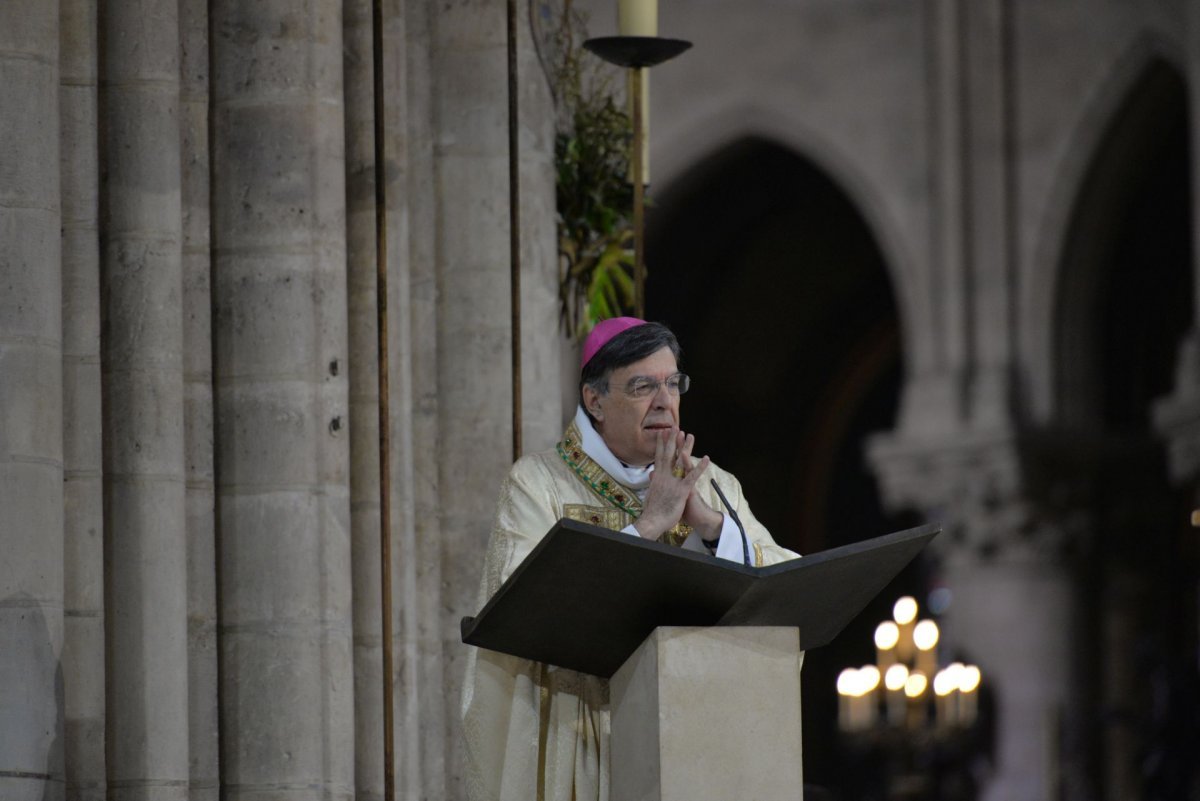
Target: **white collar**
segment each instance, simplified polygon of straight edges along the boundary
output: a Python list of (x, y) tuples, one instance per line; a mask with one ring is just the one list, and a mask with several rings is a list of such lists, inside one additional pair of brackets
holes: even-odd
[(630, 466), (626, 465), (612, 453), (600, 434), (595, 429), (591, 421), (580, 404), (577, 408), (575, 419), (576, 426), (579, 430), (582, 441), (581, 445), (585, 453), (602, 468), (626, 487), (636, 491), (643, 491), (648, 487), (654, 467), (653, 463), (644, 467)]

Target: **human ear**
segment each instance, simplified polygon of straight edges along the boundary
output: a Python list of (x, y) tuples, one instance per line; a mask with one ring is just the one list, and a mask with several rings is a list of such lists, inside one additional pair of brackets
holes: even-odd
[(603, 416), (599, 394), (590, 385), (584, 385), (582, 393), (585, 410), (597, 421), (603, 421)]

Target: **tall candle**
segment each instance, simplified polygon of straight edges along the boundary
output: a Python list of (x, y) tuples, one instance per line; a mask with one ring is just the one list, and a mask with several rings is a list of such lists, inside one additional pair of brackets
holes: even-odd
[(947, 668), (938, 672), (933, 681), (933, 687), (936, 698), (936, 723), (939, 728), (954, 728), (957, 724), (957, 696), (959, 689), (957, 682), (958, 677), (956, 672)]
[(657, 36), (658, 19), (657, 8), (657, 0), (619, 0), (618, 11), (619, 33), (623, 36), (643, 36), (650, 37)]
[(886, 621), (879, 624), (875, 630), (874, 639), (876, 647), (876, 655), (877, 665), (881, 671), (885, 671), (892, 665), (896, 663), (896, 654), (895, 650), (899, 637), (899, 629), (893, 621)]
[(906, 701), (904, 690), (908, 675), (908, 668), (902, 664), (892, 664), (884, 674), (884, 683), (886, 691), (887, 722), (893, 726), (900, 726), (904, 724)]
[(907, 663), (912, 657), (914, 648), (913, 637), (914, 624), (918, 610), (918, 606), (916, 600), (910, 596), (903, 596), (894, 603), (893, 610), (893, 617), (899, 628), (899, 637), (897, 645), (897, 654), (900, 661)]
[(964, 727), (969, 727), (974, 724), (977, 714), (977, 708), (978, 688), (980, 683), (981, 675), (978, 667), (970, 665), (964, 667), (960, 679), (960, 714), (961, 722)]
[(857, 671), (852, 668), (845, 668), (839, 675), (837, 682), (837, 690), (839, 698), (838, 720), (839, 728), (843, 731), (851, 731), (854, 727), (853, 715), (854, 711), (853, 702), (853, 693), (855, 692)]
[(915, 625), (913, 632), (913, 640), (917, 649), (916, 660), (916, 667), (927, 676), (932, 676), (936, 669), (936, 653), (935, 648), (939, 639), (939, 632), (936, 623), (931, 620), (922, 620)]
[(881, 673), (875, 665), (866, 665), (858, 670), (859, 689), (862, 694), (863, 704), (863, 728), (871, 728), (876, 724), (878, 715), (878, 702), (877, 693), (881, 680)]
[(928, 679), (924, 674), (918, 671), (912, 671), (906, 681), (904, 691), (908, 701), (908, 711), (907, 724), (909, 728), (914, 729), (922, 728), (927, 719), (926, 694)]

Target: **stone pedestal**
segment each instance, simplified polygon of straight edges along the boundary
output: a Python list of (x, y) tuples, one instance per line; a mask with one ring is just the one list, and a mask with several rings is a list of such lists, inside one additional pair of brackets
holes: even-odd
[(703, 801), (707, 799), (753, 798), (762, 801), (802, 799), (802, 762), (800, 673), (803, 661), (797, 629), (784, 627), (751, 627), (743, 628), (657, 628), (611, 679), (611, 798), (615, 801)]

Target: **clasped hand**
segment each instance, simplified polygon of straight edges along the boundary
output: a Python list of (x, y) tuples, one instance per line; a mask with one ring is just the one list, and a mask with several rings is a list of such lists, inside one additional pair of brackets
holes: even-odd
[(643, 538), (656, 539), (682, 521), (698, 532), (703, 539), (715, 539), (719, 534), (723, 518), (701, 498), (695, 486), (701, 476), (709, 466), (710, 460), (706, 455), (698, 462), (692, 463), (694, 436), (673, 428), (661, 433), (656, 440), (655, 465), (643, 504), (643, 511), (634, 525)]

